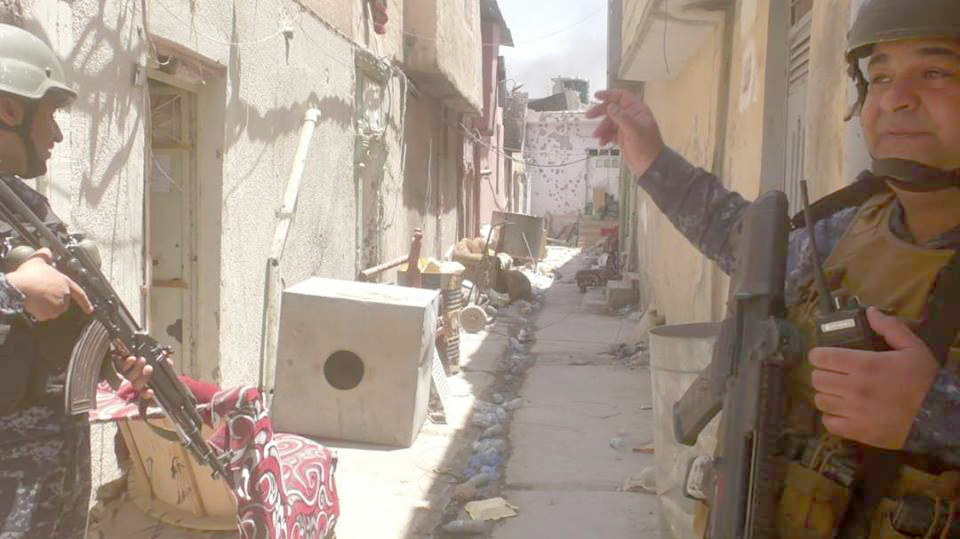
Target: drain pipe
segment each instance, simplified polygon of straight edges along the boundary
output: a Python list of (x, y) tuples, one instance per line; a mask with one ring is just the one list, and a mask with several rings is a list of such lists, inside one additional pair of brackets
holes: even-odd
[(278, 211), (273, 238), (266, 264), (261, 341), (260, 374), (259, 387), (263, 392), (267, 403), (269, 403), (274, 384), (274, 380), (279, 330), (280, 292), (280, 264), (288, 235), (294, 216), (302, 178), (310, 142), (320, 118), (320, 110), (312, 108), (306, 111), (300, 133), (300, 137), (281, 207)]

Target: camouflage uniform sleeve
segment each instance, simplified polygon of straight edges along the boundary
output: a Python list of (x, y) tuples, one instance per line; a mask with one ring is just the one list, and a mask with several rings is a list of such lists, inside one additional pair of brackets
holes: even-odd
[[(738, 194), (725, 189), (716, 176), (692, 165), (676, 152), (667, 147), (638, 182), (644, 188), (660, 209), (684, 236), (706, 256), (715, 261), (725, 273), (730, 274), (735, 266), (735, 255), (727, 239), (734, 225), (749, 203)], [(797, 299), (799, 286), (812, 277), (809, 236), (804, 228), (790, 233), (788, 250), (786, 296), (789, 304)], [(817, 222), (814, 228), (821, 260), (830, 254), (856, 213), (856, 208), (848, 208)]]
[(949, 466), (960, 467), (960, 378), (946, 369), (941, 369), (926, 396), (916, 417), (904, 447), (905, 451), (933, 456), (940, 459)]
[(6, 318), (17, 315), (23, 312), (23, 302), (25, 298), (23, 294), (7, 280), (5, 274), (0, 274), (0, 322)]
[(640, 177), (638, 184), (645, 189), (655, 203), (677, 229), (701, 252), (716, 263), (725, 273), (730, 274), (735, 266), (734, 253), (727, 241), (729, 234), (743, 210), (750, 204), (738, 194), (727, 190), (713, 174), (692, 165), (670, 148), (665, 148), (644, 175)]

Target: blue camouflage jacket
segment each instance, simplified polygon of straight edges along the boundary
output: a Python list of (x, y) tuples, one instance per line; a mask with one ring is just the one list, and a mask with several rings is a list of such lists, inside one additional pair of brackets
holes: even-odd
[[(735, 265), (734, 254), (727, 240), (731, 229), (749, 203), (738, 194), (727, 190), (715, 176), (692, 165), (676, 152), (667, 147), (639, 180), (639, 184), (682, 234), (706, 256), (718, 264), (725, 273), (731, 273)], [(904, 451), (932, 456), (952, 466), (960, 466), (960, 377), (942, 368), (923, 403), (906, 442)], [(809, 281), (812, 268), (809, 235), (805, 229), (792, 231), (789, 239), (785, 296), (789, 306), (799, 300), (799, 284)], [(830, 254), (853, 219), (857, 208), (848, 208), (818, 222), (814, 228), (817, 247), (822, 260)], [(960, 226), (923, 245), (923, 247), (960, 249)], [(902, 239), (916, 244), (903, 221), (903, 210), (898, 205), (891, 221), (892, 232)]]

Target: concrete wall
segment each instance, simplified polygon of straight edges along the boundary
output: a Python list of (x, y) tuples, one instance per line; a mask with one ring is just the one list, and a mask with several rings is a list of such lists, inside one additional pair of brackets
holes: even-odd
[(400, 182), (386, 188), (384, 199), (383, 241), (385, 246), (384, 261), (408, 254), (414, 229), (421, 228), (423, 232), (421, 256), (441, 257), (446, 249), (457, 241), (458, 184), (460, 180), (460, 155), (462, 139), (458, 116), (444, 107), (439, 100), (426, 95), (413, 95), (409, 97), (406, 113), (406, 149), (404, 174)]
[[(657, 208), (641, 188), (636, 187), (637, 201), (639, 250), (638, 257), (646, 280), (644, 297), (653, 302), (670, 323), (704, 321), (712, 319), (714, 271), (712, 264), (686, 240)], [(718, 66), (722, 55), (722, 28), (716, 28), (705, 46), (691, 60), (684, 71), (670, 82), (646, 83), (644, 97), (658, 119), (665, 142), (686, 157), (694, 164), (708, 169), (712, 167), (716, 147), (717, 95), (702, 89), (718, 87), (722, 79)]]
[[(528, 162), (526, 176), (530, 186), (530, 208), (533, 215), (553, 217), (567, 223), (583, 212), (586, 204), (591, 198), (587, 183), (590, 176), (588, 169), (592, 163), (586, 160), (588, 150), (598, 149), (596, 141), (591, 134), (596, 125), (595, 121), (585, 120), (583, 112), (568, 111), (548, 112), (539, 112), (528, 110), (526, 122), (525, 157)], [(567, 164), (563, 166), (534, 166), (533, 163), (540, 165)], [(618, 194), (614, 188), (611, 194)]]
[(439, 98), (452, 100), (452, 106), (460, 111), (481, 112), (483, 104), (481, 89), (481, 22), (479, 2), (452, 2), (441, 0), (417, 0), (404, 2), (404, 25), (405, 63), (426, 92)]
[(509, 194), (512, 187), (512, 178), (509, 177), (506, 164), (507, 157), (504, 148), (503, 108), (497, 106), (492, 115), (493, 128), (491, 135), (482, 137), (485, 144), (478, 147), (479, 160), (479, 221), (481, 225), (491, 223), (493, 211), (509, 211)]

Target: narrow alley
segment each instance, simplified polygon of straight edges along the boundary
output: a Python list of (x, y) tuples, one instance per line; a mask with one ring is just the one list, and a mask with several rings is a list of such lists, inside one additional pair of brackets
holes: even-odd
[(592, 289), (582, 295), (572, 276), (584, 266), (584, 255), (576, 255), (558, 269), (560, 276), (546, 292), (542, 309), (536, 320), (536, 342), (530, 350), (535, 359), (520, 392), (525, 404), (515, 413), (510, 430), (511, 455), (507, 465), (503, 496), (519, 507), (518, 517), (504, 521), (491, 536), (497, 539), (548, 537), (562, 539), (597, 537), (616, 539), (657, 537), (657, 497), (649, 492), (624, 492), (625, 481), (654, 465), (654, 455), (645, 449), (653, 445), (653, 419), (649, 371), (646, 365), (627, 364), (610, 352), (631, 323), (626, 317), (608, 312), (602, 289)]

